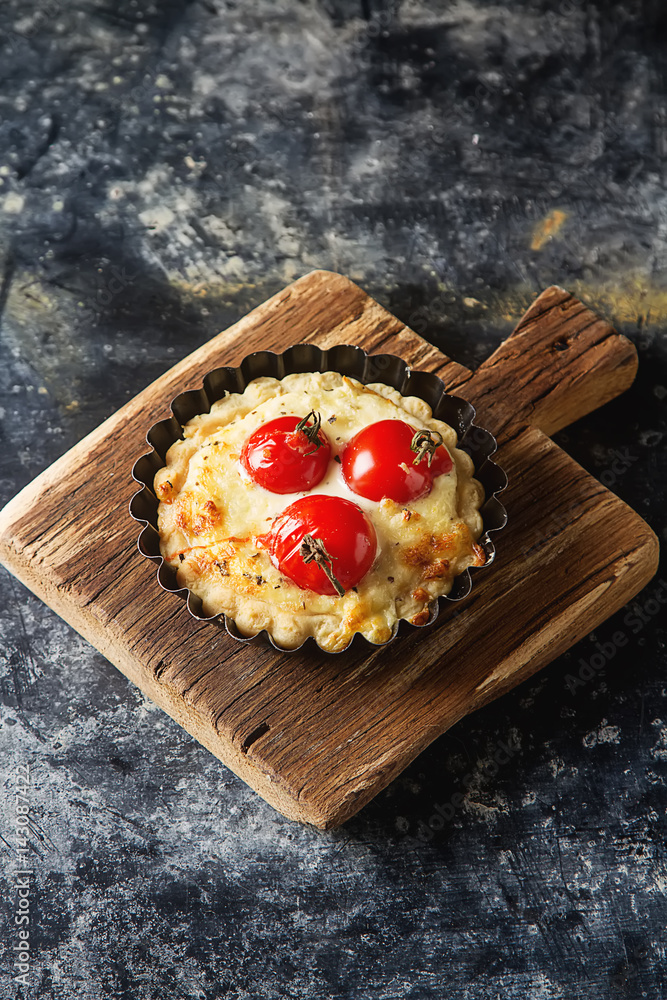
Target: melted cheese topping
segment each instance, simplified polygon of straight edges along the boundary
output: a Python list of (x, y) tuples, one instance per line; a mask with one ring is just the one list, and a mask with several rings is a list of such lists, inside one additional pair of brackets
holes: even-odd
[[(456, 431), (433, 417), (429, 405), (415, 397), (403, 397), (395, 389), (380, 383), (367, 386), (337, 373), (297, 373), (280, 380), (264, 377), (253, 380), (241, 394), (230, 394), (212, 406), (210, 413), (194, 417), (183, 429), (184, 438), (170, 447), (165, 466), (155, 476), (161, 551), (166, 561), (177, 570), (178, 583), (200, 596), (207, 615), (226, 613), (248, 637), (266, 628), (278, 645), (293, 649), (312, 634), (323, 649), (333, 652), (343, 649), (357, 631), (376, 644), (389, 640), (399, 618), (421, 625), (428, 620), (432, 601), (451, 590), (453, 578), (467, 567), (484, 563), (484, 554), (476, 542), (483, 528), (479, 508), (483, 500), (483, 488), (473, 477), (473, 460), (456, 447)], [(309, 492), (345, 497), (360, 505), (374, 523), (379, 546), (374, 564), (356, 588), (342, 597), (321, 595), (300, 588), (279, 572), (255, 537), (267, 532), (274, 518), (302, 494), (274, 494), (249, 479), (239, 461), (243, 445), (252, 432), (273, 418), (286, 414), (303, 416), (312, 409), (318, 411), (332, 446), (332, 459), (325, 478)], [(430, 494), (403, 506), (387, 498), (375, 503), (350, 491), (343, 480), (340, 463), (333, 459), (359, 430), (382, 419), (403, 419), (418, 428), (440, 432), (453, 460), (452, 472), (436, 477)]]

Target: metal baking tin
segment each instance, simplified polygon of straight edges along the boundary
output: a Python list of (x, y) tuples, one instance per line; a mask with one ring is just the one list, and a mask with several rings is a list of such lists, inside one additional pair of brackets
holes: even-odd
[[(157, 564), (157, 580), (161, 587), (185, 600), (189, 613), (196, 619), (223, 625), (233, 639), (246, 643), (269, 643), (282, 652), (294, 652), (277, 645), (265, 629), (251, 637), (242, 636), (229, 616), (221, 613), (211, 616), (204, 615), (201, 598), (178, 584), (175, 571), (168, 566), (160, 553), (157, 524), (158, 502), (153, 489), (154, 475), (166, 462), (166, 454), (173, 443), (182, 438), (182, 427), (196, 415), (209, 412), (212, 404), (231, 392), (242, 393), (250, 381), (261, 376), (282, 378), (291, 373), (334, 371), (354, 378), (364, 384), (381, 382), (392, 386), (405, 396), (417, 396), (429, 404), (435, 417), (456, 429), (459, 447), (473, 458), (476, 479), (484, 486), (486, 500), (480, 510), (484, 527), (478, 542), (486, 554), (485, 566), (472, 568), (475, 573), (488, 568), (494, 560), (495, 548), (491, 535), (506, 526), (507, 514), (496, 495), (508, 485), (505, 473), (490, 457), (497, 451), (497, 442), (490, 432), (475, 425), (475, 409), (469, 402), (447, 393), (443, 382), (436, 374), (413, 369), (399, 357), (388, 354), (369, 355), (359, 346), (341, 345), (325, 350), (310, 344), (296, 344), (281, 354), (265, 351), (249, 354), (238, 367), (221, 367), (207, 374), (201, 387), (182, 392), (171, 403), (171, 416), (153, 425), (145, 437), (152, 450), (137, 460), (131, 474), (141, 487), (129, 504), (130, 515), (144, 526), (137, 541), (140, 553)], [(432, 602), (429, 620), (418, 627), (404, 620), (398, 622), (390, 639), (381, 644), (374, 644), (357, 633), (351, 642), (359, 638), (370, 646), (385, 645), (395, 639), (400, 630), (427, 628), (438, 618), (442, 600), (460, 601), (469, 594), (472, 586), (471, 569), (455, 577), (450, 593)], [(316, 643), (315, 637), (309, 637), (299, 648)]]

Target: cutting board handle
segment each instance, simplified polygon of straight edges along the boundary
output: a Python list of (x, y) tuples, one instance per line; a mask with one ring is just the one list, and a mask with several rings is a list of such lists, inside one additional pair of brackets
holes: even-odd
[(513, 427), (528, 424), (550, 435), (604, 404), (626, 390), (633, 382), (639, 363), (634, 345), (562, 288), (553, 285), (540, 295), (526, 313), (514, 331), (465, 383), (452, 388), (456, 393), (474, 401), (480, 424), (493, 428), (499, 440), (510, 435)]

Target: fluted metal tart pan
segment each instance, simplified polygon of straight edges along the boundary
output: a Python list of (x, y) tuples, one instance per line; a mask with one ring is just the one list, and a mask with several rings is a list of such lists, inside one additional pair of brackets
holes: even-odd
[[(382, 382), (396, 389), (404, 396), (417, 396), (431, 407), (434, 416), (456, 429), (459, 448), (471, 456), (475, 467), (474, 477), (484, 486), (485, 500), (480, 510), (484, 528), (478, 542), (486, 556), (485, 565), (466, 570), (454, 578), (450, 593), (432, 602), (428, 619), (423, 625), (413, 625), (405, 620), (398, 621), (391, 636), (383, 645), (393, 641), (401, 630), (429, 628), (437, 619), (442, 601), (457, 602), (468, 596), (472, 587), (472, 573), (488, 569), (495, 559), (495, 547), (491, 536), (506, 525), (507, 515), (497, 496), (507, 485), (506, 473), (491, 459), (498, 447), (492, 433), (475, 424), (475, 409), (469, 402), (447, 392), (441, 379), (432, 373), (412, 368), (399, 357), (389, 354), (370, 355), (356, 345), (338, 345), (325, 350), (311, 344), (296, 344), (280, 354), (264, 351), (250, 354), (236, 367), (221, 367), (207, 373), (200, 387), (182, 392), (171, 401), (171, 416), (153, 425), (145, 435), (151, 451), (139, 458), (132, 469), (132, 475), (141, 488), (132, 498), (129, 509), (132, 517), (143, 525), (137, 544), (140, 553), (157, 564), (157, 581), (162, 588), (184, 600), (193, 618), (221, 625), (233, 639), (246, 643), (269, 643), (282, 652), (294, 652), (277, 645), (266, 629), (249, 638), (241, 634), (230, 616), (223, 614), (205, 615), (200, 597), (178, 583), (175, 570), (168, 566), (160, 552), (157, 522), (158, 502), (152, 486), (156, 472), (166, 464), (166, 455), (171, 445), (183, 437), (182, 428), (193, 416), (208, 412), (213, 404), (231, 392), (242, 393), (252, 379), (265, 376), (281, 379), (290, 373), (335, 371), (364, 383)], [(360, 640), (371, 646), (375, 645), (357, 633), (350, 642)], [(309, 637), (299, 648), (315, 643), (314, 637)]]

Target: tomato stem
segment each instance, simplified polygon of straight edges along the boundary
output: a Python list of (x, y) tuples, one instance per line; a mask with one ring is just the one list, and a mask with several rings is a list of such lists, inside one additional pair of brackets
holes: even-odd
[[(313, 451), (307, 454), (311, 454), (322, 446), (323, 442), (319, 437), (321, 425), (321, 415), (312, 409), (303, 419), (299, 421), (294, 432), (303, 432), (314, 447)], [(313, 423), (309, 424), (311, 418)]]
[(442, 435), (438, 431), (420, 430), (415, 433), (411, 442), (410, 448), (416, 455), (412, 465), (418, 465), (426, 456), (429, 469), (430, 468), (436, 449), (444, 444)]
[(332, 558), (328, 552), (322, 540), (310, 534), (305, 534), (301, 542), (300, 553), (305, 564), (315, 561), (323, 571), (338, 594), (341, 598), (346, 593), (345, 589), (335, 576), (332, 569)]

